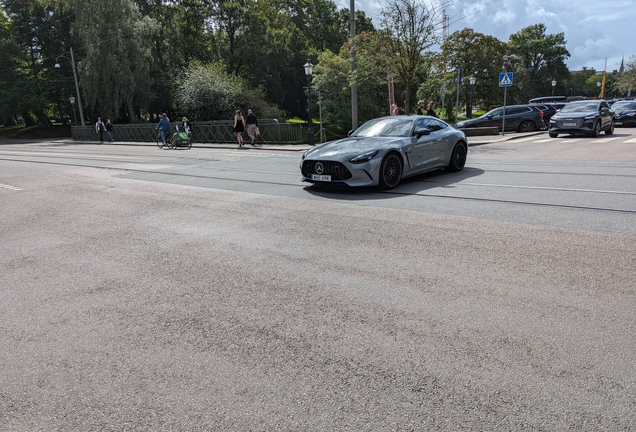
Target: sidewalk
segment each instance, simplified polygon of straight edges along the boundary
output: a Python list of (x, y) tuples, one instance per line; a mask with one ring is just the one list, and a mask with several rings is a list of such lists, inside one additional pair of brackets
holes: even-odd
[[(240, 151), (260, 150), (269, 151), (299, 152), (303, 152), (312, 147), (306, 144), (287, 145), (265, 144), (261, 147), (251, 147), (239, 148), (236, 143), (199, 143), (195, 142), (192, 146), (195, 148), (206, 148), (229, 149)], [(41, 142), (51, 142), (69, 144), (88, 144), (109, 146), (110, 145), (128, 145), (156, 147), (156, 144), (152, 142), (130, 142), (126, 141), (110, 143), (106, 142), (100, 144), (96, 141), (76, 141), (68, 138), (66, 139), (56, 139), (52, 140), (40, 139), (24, 140), (0, 139), (0, 144), (34, 143)], [(498, 135), (467, 137), (469, 147), (473, 146), (513, 140), (535, 135), (541, 135), (546, 131), (534, 131), (536, 132), (520, 133), (511, 132), (504, 135)]]

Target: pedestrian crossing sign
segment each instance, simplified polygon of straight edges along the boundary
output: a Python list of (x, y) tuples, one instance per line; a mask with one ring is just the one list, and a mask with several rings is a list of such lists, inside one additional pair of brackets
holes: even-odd
[(512, 86), (513, 82), (513, 72), (507, 72), (503, 73), (499, 73), (499, 87), (508, 87)]

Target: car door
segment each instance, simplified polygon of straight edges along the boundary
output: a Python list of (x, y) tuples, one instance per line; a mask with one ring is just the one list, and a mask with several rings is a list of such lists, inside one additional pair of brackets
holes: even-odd
[(602, 102), (601, 102), (599, 107), (600, 111), (600, 115), (602, 122), (602, 128), (605, 129), (609, 129), (613, 117), (608, 103), (604, 101)]
[[(409, 163), (413, 172), (426, 170), (431, 168), (440, 163), (442, 152), (444, 145), (444, 134), (434, 118), (426, 117), (417, 120), (414, 129), (414, 142), (409, 155)], [(430, 133), (417, 138), (417, 131), (423, 129), (427, 129)]]

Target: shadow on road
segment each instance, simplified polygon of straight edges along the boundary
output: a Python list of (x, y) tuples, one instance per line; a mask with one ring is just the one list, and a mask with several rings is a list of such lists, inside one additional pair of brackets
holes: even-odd
[(354, 201), (365, 200), (389, 199), (405, 195), (415, 195), (422, 192), (437, 189), (454, 188), (456, 183), (484, 174), (484, 170), (476, 168), (466, 167), (461, 172), (451, 173), (441, 170), (435, 171), (403, 179), (396, 188), (389, 190), (382, 190), (377, 187), (366, 187), (354, 188), (340, 184), (313, 184), (305, 187), (304, 190), (313, 195), (329, 199)]

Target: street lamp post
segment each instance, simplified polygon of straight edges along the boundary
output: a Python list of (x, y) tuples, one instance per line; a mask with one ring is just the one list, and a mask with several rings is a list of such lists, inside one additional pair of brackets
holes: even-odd
[(471, 88), (470, 93), (470, 101), (469, 108), (467, 111), (467, 116), (468, 118), (472, 118), (473, 99), (474, 87), (476, 80), (477, 79), (473, 76), (472, 75), (469, 79), (470, 84)]
[(59, 58), (64, 58), (70, 61), (71, 63), (74, 76), (75, 85), (79, 109), (80, 113), (81, 125), (84, 126), (85, 122), (82, 103), (79, 88), (77, 75), (74, 60), (73, 51), (71, 46), (70, 51), (71, 58), (70, 59), (62, 55), (56, 57), (55, 69), (61, 67), (58, 61)]
[(313, 70), (314, 65), (312, 65), (309, 58), (304, 66), (305, 72), (307, 78), (308, 102), (308, 144), (313, 146), (315, 143), (314, 139), (311, 112), (311, 81)]
[(69, 99), (70, 104), (71, 102), (73, 117), (73, 124), (74, 126), (77, 125), (77, 119), (75, 111), (75, 99), (72, 95)]
[(553, 79), (551, 83), (552, 85), (552, 96), (554, 96), (555, 87), (557, 83), (556, 79)]

